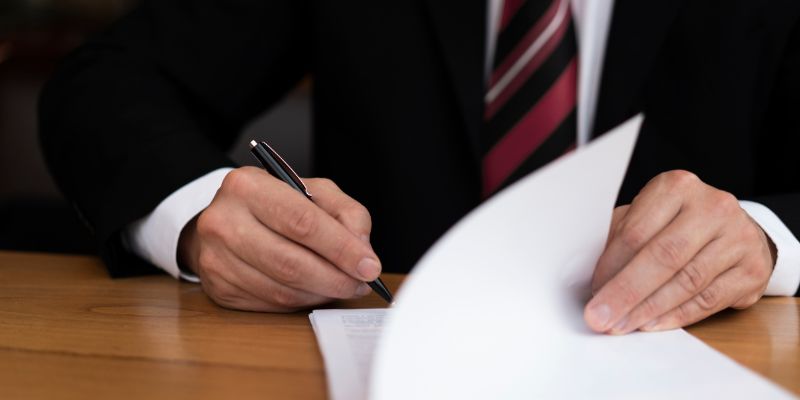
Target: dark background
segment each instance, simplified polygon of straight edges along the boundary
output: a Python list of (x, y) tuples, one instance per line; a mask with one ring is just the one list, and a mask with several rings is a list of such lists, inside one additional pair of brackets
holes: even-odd
[[(63, 199), (48, 172), (38, 145), (36, 107), (39, 91), (60, 60), (89, 36), (100, 31), (137, 4), (137, 0), (0, 0), (0, 249), (78, 253), (95, 253), (94, 243), (87, 230), (79, 223), (68, 202)], [(246, 144), (251, 138), (268, 139), (292, 164), (301, 175), (310, 176), (310, 108), (308, 98), (310, 81), (306, 80), (275, 108), (265, 113), (250, 124), (230, 152), (233, 158), (241, 163), (252, 164)]]

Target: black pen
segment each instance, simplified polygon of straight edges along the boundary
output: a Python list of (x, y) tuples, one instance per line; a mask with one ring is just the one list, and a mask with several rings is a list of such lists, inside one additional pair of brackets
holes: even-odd
[[(296, 190), (304, 194), (308, 199), (313, 201), (312, 195), (304, 184), (300, 178), (282, 157), (264, 141), (257, 142), (254, 140), (250, 141), (251, 152), (255, 157), (269, 173), (285, 182)], [(391, 304), (393, 303), (393, 297), (379, 277), (374, 281), (367, 283), (378, 295)]]

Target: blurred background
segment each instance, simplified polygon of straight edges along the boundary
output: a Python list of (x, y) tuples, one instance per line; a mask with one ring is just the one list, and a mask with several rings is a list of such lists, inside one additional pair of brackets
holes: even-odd
[[(62, 58), (89, 36), (102, 30), (137, 4), (137, 0), (0, 0), (0, 249), (76, 253), (95, 253), (94, 243), (87, 230), (80, 224), (70, 206), (59, 193), (46, 168), (38, 145), (36, 111), (38, 94), (42, 86)], [(281, 104), (260, 116), (247, 127), (231, 151), (231, 157), (243, 164), (252, 164), (246, 143), (252, 138), (267, 138), (293, 165), (301, 175), (308, 176), (311, 170), (309, 84), (307, 80), (293, 91)]]

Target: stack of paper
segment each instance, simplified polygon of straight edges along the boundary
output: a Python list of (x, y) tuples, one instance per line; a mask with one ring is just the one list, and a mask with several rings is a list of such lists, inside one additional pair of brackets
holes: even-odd
[(328, 376), (329, 391), (333, 400), (351, 400), (365, 399), (367, 392), (367, 383), (370, 378), (374, 350), (382, 330), (387, 309), (353, 309), (349, 310), (315, 310), (309, 316), (312, 327), (317, 337)]
[[(594, 265), (604, 246), (612, 209), (642, 120), (639, 116), (590, 144), (521, 180), (471, 213), (446, 234), (419, 262), (401, 290), (382, 333), (382, 310), (340, 310), (314, 311), (312, 319), (325, 361), (333, 399), (434, 399), (629, 398), (789, 398), (786, 392), (743, 368), (681, 330), (658, 333), (637, 333), (619, 337), (595, 334), (587, 329), (582, 317)], [(381, 335), (372, 365), (369, 358), (375, 338)]]

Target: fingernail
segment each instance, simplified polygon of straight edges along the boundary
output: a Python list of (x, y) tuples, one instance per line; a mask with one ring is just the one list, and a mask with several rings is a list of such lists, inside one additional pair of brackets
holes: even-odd
[(358, 297), (362, 297), (370, 293), (371, 289), (366, 283), (362, 283), (357, 287), (356, 292), (356, 296)]
[(380, 272), (380, 267), (377, 261), (370, 257), (366, 257), (360, 261), (356, 268), (357, 271), (361, 277), (361, 279), (367, 281), (371, 281), (377, 278)]
[(613, 334), (622, 334), (626, 333), (625, 329), (628, 322), (629, 318), (626, 316), (616, 324), (614, 326), (611, 330)]
[(600, 328), (600, 330), (606, 330), (608, 324), (611, 316), (611, 312), (610, 307), (606, 304), (600, 304), (592, 307), (589, 311), (589, 317), (594, 321), (593, 325)]
[(658, 319), (655, 319), (650, 321), (641, 327), (640, 330), (647, 331), (649, 331), (655, 329), (658, 324)]

